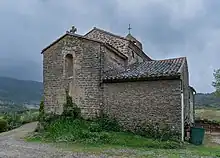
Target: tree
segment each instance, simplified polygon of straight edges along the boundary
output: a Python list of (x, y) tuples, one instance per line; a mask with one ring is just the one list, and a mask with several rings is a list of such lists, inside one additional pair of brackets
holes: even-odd
[(212, 85), (215, 87), (216, 91), (216, 93), (215, 91), (216, 95), (220, 96), (220, 69), (214, 70), (214, 73), (213, 73), (215, 81), (212, 82)]

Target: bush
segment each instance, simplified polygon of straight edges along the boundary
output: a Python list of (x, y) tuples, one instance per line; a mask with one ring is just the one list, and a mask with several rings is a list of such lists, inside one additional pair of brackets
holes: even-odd
[(96, 122), (92, 122), (89, 127), (89, 131), (92, 132), (101, 132), (102, 130), (101, 126), (99, 126), (101, 125)]
[(5, 114), (4, 118), (8, 123), (8, 125), (7, 130), (11, 130), (16, 128), (22, 125), (22, 122), (20, 118), (21, 115), (20, 115), (16, 113), (7, 113), (9, 114)]
[(38, 117), (38, 112), (34, 110), (27, 110), (29, 111), (17, 112), (8, 112), (3, 114), (2, 118), (7, 121), (7, 129), (6, 129), (7, 131), (10, 130), (20, 127), (21, 125), (35, 121), (37, 121)]
[(102, 116), (94, 120), (95, 123), (91, 124), (90, 130), (93, 131), (111, 131), (118, 132), (122, 131), (122, 129), (118, 122), (115, 118), (112, 119), (108, 117), (109, 116), (103, 114)]
[(3, 132), (7, 130), (7, 126), (8, 124), (6, 120), (2, 119), (0, 119), (0, 132)]
[(24, 113), (20, 115), (20, 121), (23, 125), (24, 124), (36, 121), (38, 120), (39, 114), (38, 112), (27, 111), (25, 112)]
[(44, 111), (44, 102), (45, 101), (41, 100), (39, 109), (39, 113), (38, 120), (41, 121), (41, 120), (44, 116), (45, 112)]
[(79, 107), (74, 103), (73, 104), (72, 97), (68, 95), (68, 91), (66, 91), (66, 102), (63, 106), (63, 114), (61, 115), (68, 117), (72, 117), (73, 119), (77, 119), (81, 118), (81, 111)]
[(135, 128), (135, 133), (136, 133), (147, 138), (151, 138), (156, 139), (162, 141), (174, 140), (178, 140), (180, 135), (178, 132), (173, 129), (170, 128), (167, 124), (163, 123), (158, 123), (146, 122), (146, 123), (139, 125), (136, 130)]

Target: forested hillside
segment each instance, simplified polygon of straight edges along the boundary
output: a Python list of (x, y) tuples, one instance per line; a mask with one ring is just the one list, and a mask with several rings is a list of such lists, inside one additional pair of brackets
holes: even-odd
[(215, 94), (213, 93), (198, 93), (197, 95), (196, 93), (195, 99), (195, 103), (197, 107), (219, 107), (220, 109), (220, 97), (215, 96)]
[[(39, 103), (42, 98), (43, 88), (43, 84), (40, 82), (33, 81), (21, 80), (5, 77), (0, 77), (0, 104), (13, 104), (22, 105), (26, 104), (30, 105), (39, 104)], [(195, 97), (195, 102), (197, 107), (205, 107), (203, 106), (210, 107), (220, 107), (220, 97), (216, 97), (213, 93), (197, 93)]]
[(7, 103), (8, 104), (17, 104), (21, 105), (22, 104), (26, 104), (30, 105), (39, 104), (40, 101), (42, 97), (43, 87), (42, 83), (41, 82), (31, 81), (21, 80), (5, 77), (0, 77), (0, 103), (3, 104)]

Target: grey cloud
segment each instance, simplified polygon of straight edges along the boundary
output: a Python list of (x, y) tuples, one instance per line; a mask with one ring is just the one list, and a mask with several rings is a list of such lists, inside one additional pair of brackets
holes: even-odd
[[(144, 45), (144, 49), (152, 58), (159, 59), (171, 57), (186, 56), (188, 59), (190, 74), (190, 83), (200, 92), (209, 92), (213, 91), (211, 84), (213, 78), (212, 74), (214, 69), (220, 67), (218, 60), (220, 47), (219, 43), (220, 39), (220, 22), (218, 17), (220, 16), (220, 0), (214, 0), (210, 1), (204, 0), (182, 0), (178, 1), (174, 0), (169, 0), (169, 4), (166, 0), (141, 0), (137, 2), (136, 0), (108, 0), (104, 1), (96, 0), (91, 1), (89, 0), (61, 0), (23, 0), (17, 1), (9, 0), (0, 2), (0, 18), (2, 22), (0, 26), (0, 35), (1, 40), (0, 45), (0, 59), (1, 65), (0, 73), (24, 79), (42, 80), (42, 58), (40, 51), (46, 46), (61, 35), (74, 24), (78, 28), (78, 34), (83, 34), (94, 26), (100, 27), (109, 31), (122, 35), (126, 35), (128, 23), (132, 23), (132, 34), (142, 41)], [(9, 63), (2, 63), (6, 61)]]

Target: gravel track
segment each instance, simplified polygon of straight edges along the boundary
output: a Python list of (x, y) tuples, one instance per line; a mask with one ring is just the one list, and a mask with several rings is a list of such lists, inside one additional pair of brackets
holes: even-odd
[[(16, 129), (8, 132), (0, 133), (0, 158), (108, 158), (117, 158), (130, 157), (135, 158), (138, 154), (140, 158), (141, 157), (146, 157), (146, 155), (151, 155), (151, 157), (155, 157), (155, 158), (159, 157), (162, 158), (169, 157), (162, 154), (161, 156), (159, 153), (150, 150), (139, 153), (137, 151), (127, 150), (128, 149), (122, 150), (116, 150), (112, 149), (107, 151), (102, 151), (104, 152), (100, 155), (93, 155), (85, 153), (77, 153), (58, 149), (48, 144), (39, 143), (25, 142), (22, 138), (29, 133), (34, 131), (35, 127), (36, 129), (37, 122), (33, 122), (35, 123), (30, 123), (22, 126), (22, 127)], [(184, 158), (201, 158), (200, 156), (192, 155), (188, 152), (190, 151), (182, 151), (179, 155)], [(220, 135), (215, 135), (212, 140), (216, 143), (220, 143)], [(205, 158), (213, 158), (211, 157), (202, 157)], [(121, 153), (123, 154), (118, 154)], [(142, 155), (144, 154), (145, 156)]]
[[(33, 122), (35, 123), (30, 123), (23, 126), (14, 130), (8, 132), (0, 133), (0, 158), (82, 158), (96, 158), (98, 157), (94, 155), (90, 155), (79, 153), (74, 153), (60, 150), (56, 148), (46, 144), (25, 142), (25, 141), (21, 139), (30, 132), (34, 131), (35, 128), (37, 124), (37, 122)], [(104, 158), (106, 156), (100, 156)]]

